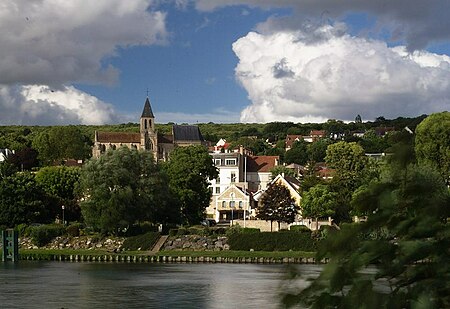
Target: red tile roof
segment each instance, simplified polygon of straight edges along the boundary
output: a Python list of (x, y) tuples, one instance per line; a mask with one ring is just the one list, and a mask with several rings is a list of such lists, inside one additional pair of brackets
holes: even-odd
[(279, 156), (249, 156), (247, 159), (247, 172), (268, 172), (275, 166), (276, 166), (279, 160)]
[(301, 140), (303, 138), (302, 135), (287, 135), (286, 138), (285, 143), (285, 147), (287, 148), (291, 148), (293, 143), (297, 140)]

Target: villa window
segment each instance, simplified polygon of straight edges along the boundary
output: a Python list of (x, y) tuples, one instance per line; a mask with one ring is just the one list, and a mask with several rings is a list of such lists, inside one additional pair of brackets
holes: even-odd
[(235, 207), (235, 201), (230, 201), (229, 204), (230, 207), (233, 208)]
[(225, 165), (229, 166), (230, 165), (237, 165), (236, 161), (237, 162), (236, 158), (231, 158), (233, 159), (225, 159)]
[(232, 171), (231, 176), (230, 178), (232, 183), (236, 182), (236, 174), (237, 173), (233, 172)]
[(239, 201), (239, 208), (242, 209), (243, 207), (243, 202), (241, 201)]
[(219, 194), (220, 194), (220, 187), (216, 187), (215, 190), (217, 191), (214, 193)]
[(222, 201), (222, 208), (225, 208), (226, 206), (226, 202), (224, 201)]
[(214, 159), (214, 162), (215, 166), (220, 166), (221, 164), (221, 159)]

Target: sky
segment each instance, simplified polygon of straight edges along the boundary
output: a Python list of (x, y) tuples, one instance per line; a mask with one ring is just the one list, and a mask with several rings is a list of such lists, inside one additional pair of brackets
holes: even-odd
[(359, 114), (365, 122), (380, 116), (387, 118), (410, 117), (450, 110), (450, 0), (201, 0), (2, 0), (0, 5), (0, 125), (31, 125), (108, 124), (138, 122), (145, 100), (149, 96), (157, 123), (265, 123), (274, 121), (323, 122), (332, 119), (351, 121)]

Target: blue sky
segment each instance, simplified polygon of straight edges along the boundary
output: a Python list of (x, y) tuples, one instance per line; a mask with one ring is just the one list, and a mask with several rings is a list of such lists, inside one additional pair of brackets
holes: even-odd
[(343, 0), (339, 2), (328, 0), (160, 0), (101, 0), (87, 4), (83, 0), (64, 1), (34, 0), (34, 7), (25, 0), (6, 0), (6, 5), (0, 8), (0, 26), (5, 30), (0, 36), (0, 125), (17, 124), (91, 124), (137, 122), (148, 90), (157, 122), (195, 123), (200, 122), (268, 122), (272, 121), (321, 122), (330, 119), (352, 120), (360, 113), (365, 121), (379, 116), (387, 117), (412, 116), (448, 110), (450, 105), (450, 39), (448, 15), (450, 3), (444, 0), (429, 0), (426, 7), (421, 0), (385, 2)]

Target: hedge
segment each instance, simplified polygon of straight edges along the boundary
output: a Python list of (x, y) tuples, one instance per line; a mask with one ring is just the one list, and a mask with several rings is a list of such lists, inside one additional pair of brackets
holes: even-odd
[(238, 250), (247, 251), (251, 249), (258, 251), (287, 251), (291, 250), (296, 251), (307, 251), (311, 252), (316, 250), (316, 242), (311, 237), (311, 233), (303, 231), (302, 232), (292, 231), (284, 231), (282, 232), (271, 232), (249, 233), (237, 233), (228, 236), (228, 241), (231, 250)]
[(48, 225), (35, 226), (31, 228), (31, 230), (30, 235), (34, 244), (39, 247), (45, 246), (47, 244), (53, 239), (58, 236), (64, 235), (66, 233), (66, 229), (63, 225), (57, 224), (50, 224)]
[(161, 235), (157, 232), (148, 232), (148, 233), (136, 236), (128, 237), (124, 242), (121, 248), (123, 250), (137, 251), (138, 250), (151, 250), (156, 243), (159, 239)]

